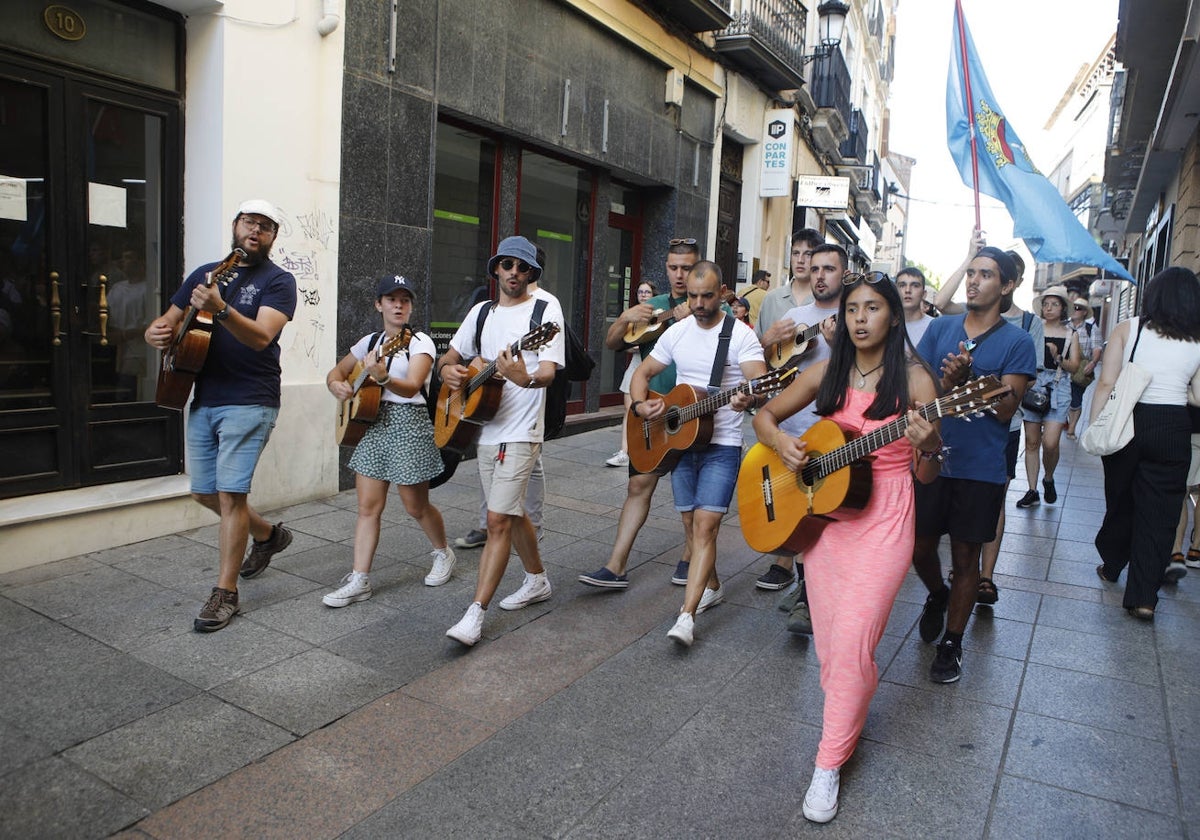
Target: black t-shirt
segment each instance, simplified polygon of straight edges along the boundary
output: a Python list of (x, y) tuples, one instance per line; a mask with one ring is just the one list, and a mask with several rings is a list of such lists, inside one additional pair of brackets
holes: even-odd
[[(215, 321), (212, 338), (204, 364), (196, 380), (192, 406), (256, 405), (280, 407), (280, 348), (278, 335), (261, 351), (254, 350), (234, 337), (219, 321)], [(233, 308), (250, 319), (255, 319), (261, 306), (272, 308), (292, 319), (297, 303), (296, 280), (290, 272), (268, 260), (257, 265), (237, 267), (237, 276), (220, 288), (222, 298)], [(218, 263), (213, 262), (196, 268), (171, 299), (171, 303), (183, 309), (188, 306), (192, 291)]]

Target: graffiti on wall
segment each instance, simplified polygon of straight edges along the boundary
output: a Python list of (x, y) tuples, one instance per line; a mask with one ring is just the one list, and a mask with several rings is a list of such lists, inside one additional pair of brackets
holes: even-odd
[(336, 230), (333, 217), (319, 209), (294, 215), (280, 207), (285, 222), (280, 226), (279, 241), (272, 254), (272, 259), (295, 276), (297, 287), (297, 308), (291, 324), (285, 329), (281, 342), (288, 351), (297, 354), (322, 375), (336, 362), (332, 345), (326, 340), (327, 320), (333, 315), (324, 311), (322, 300), (336, 300), (331, 267), (337, 255), (333, 250)]

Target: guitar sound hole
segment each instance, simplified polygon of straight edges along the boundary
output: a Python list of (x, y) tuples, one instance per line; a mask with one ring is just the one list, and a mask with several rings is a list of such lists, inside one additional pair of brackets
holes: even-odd
[(680, 430), (679, 413), (677, 408), (673, 407), (668, 409), (665, 418), (665, 425), (669, 434), (675, 434)]

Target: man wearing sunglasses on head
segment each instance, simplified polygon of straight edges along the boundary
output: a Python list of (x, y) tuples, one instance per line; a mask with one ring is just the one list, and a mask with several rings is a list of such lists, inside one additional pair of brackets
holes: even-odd
[[(524, 506), (528, 481), (540, 454), (544, 435), (545, 389), (552, 383), (556, 370), (564, 366), (564, 341), (561, 331), (540, 348), (512, 354), (510, 347), (529, 332), (539, 304), (545, 304), (538, 324), (564, 324), (562, 309), (555, 299), (536, 300), (528, 286), (542, 275), (534, 244), (521, 235), (504, 239), (487, 265), (488, 274), (497, 281), (498, 301), (483, 301), (471, 309), (450, 342), (449, 350), (436, 362), (443, 380), (451, 389), (461, 388), (469, 373), (467, 365), (477, 357), (496, 362), (497, 375), (505, 380), (497, 414), (483, 426), (479, 439), (477, 461), (487, 500), (487, 538), (481, 555), (475, 598), (460, 621), (445, 634), (469, 647), (479, 640), (486, 610), (504, 574), (511, 550), (514, 546), (526, 572), (522, 586), (500, 602), (501, 609), (516, 610), (550, 598), (552, 590), (541, 561), (536, 533)], [(481, 309), (489, 308), (477, 341), (476, 336)]]
[[(844, 280), (847, 276), (848, 258), (845, 250), (837, 244), (820, 244), (812, 248), (806, 263), (806, 273), (812, 298), (811, 302), (789, 309), (777, 323), (763, 334), (763, 347), (769, 353), (778, 342), (793, 339), (799, 328), (821, 325), (821, 331), (803, 347), (797, 369), (801, 371), (830, 357), (829, 342), (833, 339), (835, 318), (840, 302)], [(803, 556), (775, 556), (771, 566), (756, 581), (756, 588), (772, 591), (784, 589), (798, 581), (796, 588), (786, 595), (778, 606), (789, 613), (788, 630), (799, 634), (812, 633), (803, 578)], [(811, 404), (782, 422), (779, 427), (789, 435), (800, 437), (820, 418), (815, 412), (815, 402)]]
[[(665, 267), (669, 288), (668, 292), (628, 308), (614, 321), (605, 338), (605, 346), (612, 351), (629, 349), (624, 340), (630, 327), (647, 324), (657, 311), (664, 324), (658, 336), (669, 326), (692, 316), (687, 297), (688, 275), (701, 256), (697, 242), (694, 238), (673, 238), (669, 240)], [(630, 466), (626, 497), (618, 522), (617, 533), (608, 563), (596, 572), (581, 574), (578, 581), (590, 586), (612, 589), (626, 589), (629, 583), (626, 568), (629, 554), (638, 534), (648, 515), (652, 498), (661, 476), (654, 474), (639, 474)], [(676, 366), (672, 364), (650, 379), (649, 389), (660, 394), (667, 394), (676, 385)], [(672, 583), (686, 586), (690, 562), (687, 543), (672, 577)], [(657, 337), (638, 346), (643, 362), (650, 354), (657, 342)], [(722, 312), (733, 313), (729, 307), (722, 304)]]
[[(941, 389), (950, 390), (977, 376), (995, 375), (1013, 391), (993, 407), (995, 412), (968, 418), (944, 418), (940, 428), (948, 452), (939, 476), (930, 484), (917, 484), (915, 493), (916, 531), (913, 565), (929, 593), (918, 625), (922, 641), (933, 642), (946, 626), (930, 670), (930, 680), (939, 683), (955, 682), (961, 677), (962, 638), (977, 597), (982, 548), (995, 538), (1008, 480), (1005, 457), (1010, 421), (1037, 369), (1034, 347), (1027, 332), (1001, 317), (1002, 304), (1017, 286), (1018, 268), (1010, 255), (995, 247), (982, 247), (965, 270), (966, 313), (935, 318), (917, 348), (921, 356), (940, 377)], [(936, 550), (942, 533), (950, 536), (953, 578), (947, 589)]]
[[(264, 200), (249, 200), (240, 205), (232, 224), (232, 247), (243, 252), (231, 277), (208, 284), (215, 262), (196, 269), (172, 297), (168, 310), (148, 326), (143, 337), (150, 346), (167, 350), (179, 330), (188, 307), (211, 316), (213, 326), (204, 362), (197, 376), (187, 424), (188, 463), (192, 498), (220, 517), (218, 581), (193, 624), (196, 632), (211, 632), (224, 628), (239, 611), (237, 577), (253, 578), (265, 570), (273, 555), (289, 546), (293, 535), (280, 523), (274, 527), (249, 506), (247, 499), (258, 460), (274, 427), (280, 404), (280, 332), (294, 314), (298, 294), (294, 276), (268, 259), (282, 218), (275, 206)], [(249, 537), (255, 540), (243, 562)]]

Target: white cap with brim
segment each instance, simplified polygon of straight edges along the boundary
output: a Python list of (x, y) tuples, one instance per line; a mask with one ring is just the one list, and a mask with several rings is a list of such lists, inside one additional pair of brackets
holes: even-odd
[(275, 206), (269, 202), (259, 199), (252, 199), (244, 202), (239, 206), (235, 216), (235, 220), (242, 215), (258, 215), (266, 217), (270, 220), (277, 226), (281, 224), (279, 212)]

